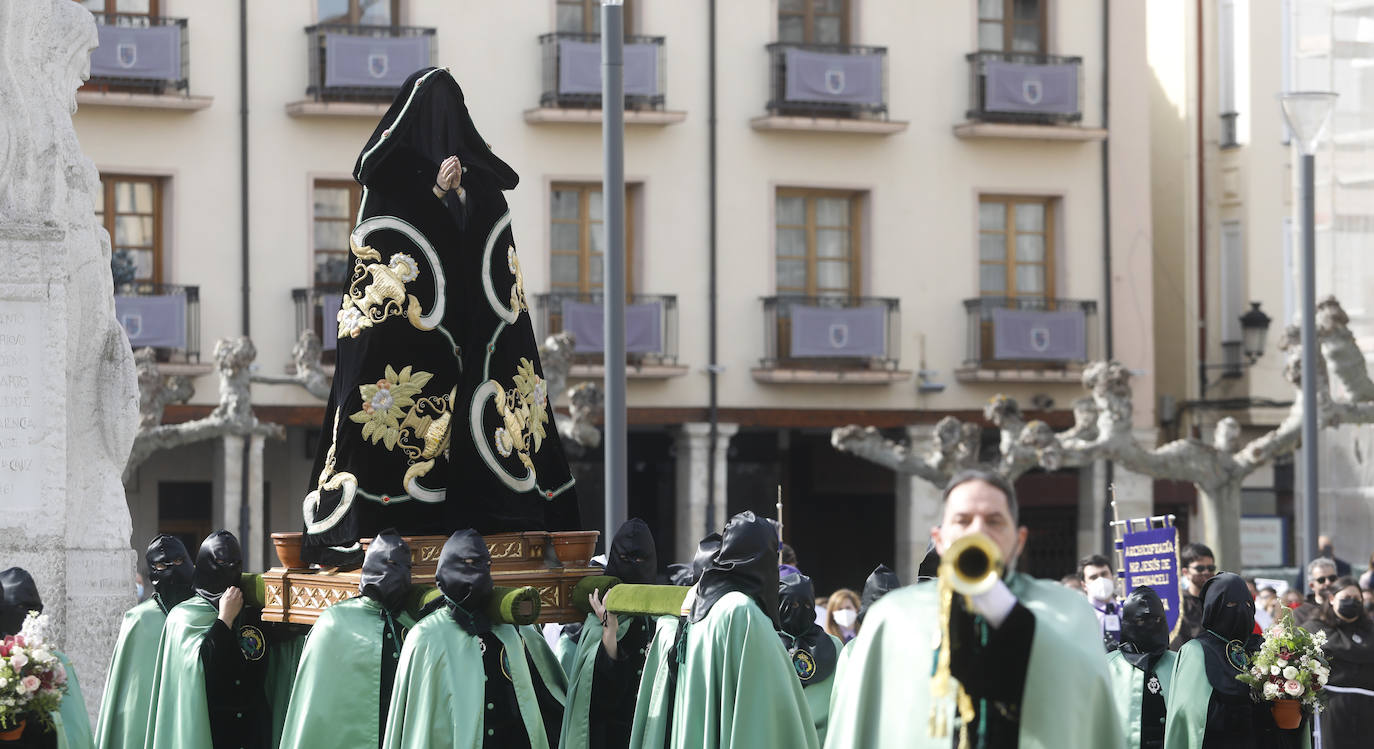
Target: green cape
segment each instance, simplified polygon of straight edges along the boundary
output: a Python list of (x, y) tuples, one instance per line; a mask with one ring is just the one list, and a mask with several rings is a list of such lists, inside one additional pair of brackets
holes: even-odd
[[(811, 713), (819, 741), (824, 742), (827, 727), (835, 675), (833, 673), (824, 680), (810, 685), (804, 686), (803, 690)], [(845, 652), (843, 641), (833, 635), (826, 634), (832, 640), (837, 654), (837, 665)]]
[[(603, 627), (595, 614), (589, 614), (583, 626), (580, 639), (575, 649), (565, 662), (570, 669), (560, 743), (560, 749), (586, 749), (589, 741), (589, 717), (596, 657), (600, 649)], [(622, 641), (629, 628), (622, 623), (617, 632), (617, 642)], [(560, 643), (572, 640), (560, 636)], [(618, 621), (631, 618), (628, 616), (618, 617)]]
[(285, 640), (273, 642), (269, 645), (267, 655), (269, 665), (266, 678), (265, 690), (268, 703), (272, 709), (273, 729), (273, 746), (279, 745), (282, 736), (299, 663), (302, 656), (308, 633)]
[(701, 621), (687, 626), (685, 661), (679, 667), (673, 706), (668, 705), (668, 658), (673, 657), (677, 618), (661, 617), (646, 659), (629, 746), (644, 749), (663, 749), (667, 732), (672, 731), (671, 749), (722, 749), (760, 747), (819, 748), (819, 744), (805, 694), (770, 618), (744, 593), (730, 592), (719, 599)]
[(63, 665), (66, 673), (68, 690), (62, 698), (59, 710), (52, 716), (58, 740), (58, 749), (93, 749), (94, 743), (89, 717), (75, 669), (64, 653), (54, 650), (53, 653)]
[[(928, 734), (932, 703), (929, 687), (940, 630), (937, 584), (931, 580), (891, 592), (873, 605), (857, 638), (849, 643), (838, 665), (827, 734), (827, 747), (849, 749), (857, 747), (896, 747), (950, 749), (952, 736), (933, 737)], [(1124, 746), (1124, 731), (1111, 700), (1111, 689), (1098, 621), (1084, 596), (1057, 584), (1014, 573), (1007, 578), (1008, 588), (1035, 617), (1036, 624), (1021, 707), (1020, 749), (1119, 749)], [(953, 688), (949, 697), (941, 701), (951, 733), (958, 732)]]
[[(407, 637), (401, 653), (382, 746), (390, 749), (431, 747), (437, 741), (456, 749), (481, 749), (484, 736), (484, 672), (478, 638), (463, 631), (442, 607), (419, 622)], [(538, 708), (537, 697), (524, 653), (527, 647), (548, 689), (558, 699), (565, 697), (560, 668), (541, 635), (530, 626), (518, 628), (508, 624), (495, 624), (492, 630), (507, 650), (511, 676), (532, 749), (546, 749), (550, 746)]]
[[(1206, 671), (1204, 650), (1200, 641), (1194, 640), (1184, 644), (1178, 652), (1170, 687), (1167, 693), (1165, 749), (1201, 749), (1205, 731), (1208, 710), (1213, 690)], [(1301, 746), (1311, 749), (1311, 729), (1303, 733)]]
[[(1127, 749), (1139, 749), (1141, 742), (1142, 710), (1143, 706), (1143, 672), (1131, 665), (1118, 650), (1107, 655), (1108, 666), (1112, 681), (1113, 694), (1123, 725), (1126, 729)], [(1166, 650), (1155, 665), (1155, 673), (1160, 682), (1167, 706), (1177, 654)]]
[(151, 696), (159, 643), (166, 616), (155, 599), (151, 598), (134, 607), (124, 614), (106, 683), (99, 715), (96, 745), (103, 749), (124, 749), (128, 747), (143, 747), (146, 741)]
[(554, 653), (567, 679), (571, 680), (576, 667), (577, 659), (577, 654), (580, 648), (580, 641), (571, 637), (563, 636), (560, 632), (554, 647)]

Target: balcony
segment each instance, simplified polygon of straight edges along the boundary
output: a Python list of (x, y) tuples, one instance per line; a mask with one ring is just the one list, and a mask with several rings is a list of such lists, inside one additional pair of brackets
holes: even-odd
[(434, 28), (420, 27), (317, 24), (306, 28), (309, 77), (305, 100), (289, 103), (286, 108), (288, 114), (294, 116), (349, 116), (380, 117), (398, 92), (401, 85), (414, 71), (434, 65), (436, 49)]
[(767, 105), (768, 115), (750, 121), (755, 130), (795, 130), (880, 135), (889, 135), (905, 129), (908, 123), (888, 120), (888, 99), (887, 48), (869, 46), (774, 43), (768, 45), (770, 93)]
[[(602, 65), (600, 34), (559, 32), (539, 36), (542, 58), (542, 86), (539, 107), (525, 112), (525, 121), (531, 124), (570, 123), (599, 124), (601, 120)], [(623, 54), (624, 63), (625, 121), (628, 125), (668, 125), (685, 120), (686, 112), (666, 110), (665, 38), (661, 36), (626, 36)]]
[(1024, 138), (1042, 140), (1099, 141), (1105, 138), (1105, 129), (1079, 127), (1082, 117), (1082, 58), (1038, 54), (983, 51), (968, 54), (970, 81), (970, 104), (966, 114), (968, 121), (955, 126), (955, 134), (962, 137)]
[(190, 97), (189, 92), (189, 44), (188, 23), (186, 19), (123, 14), (95, 13), (99, 45), (91, 54), (89, 79), (77, 93), (80, 104), (185, 110), (203, 109), (211, 104), (211, 97)]
[(762, 298), (765, 350), (759, 366), (752, 373), (755, 381), (780, 384), (886, 384), (910, 379), (911, 372), (898, 369), (900, 346), (900, 302), (897, 298), (776, 296)]
[(955, 373), (960, 382), (1078, 382), (1085, 364), (1097, 358), (1097, 308), (1095, 300), (1050, 299), (1041, 297), (982, 297), (964, 301), (967, 317), (967, 350), (965, 362)]
[(342, 296), (348, 288), (346, 284), (327, 284), (304, 288), (292, 289), (292, 298), (295, 311), (295, 336), (298, 340), (301, 333), (308, 328), (313, 330), (321, 342), (321, 365), (332, 368), (336, 361), (338, 330), (336, 319)]
[(159, 363), (187, 366), (179, 369), (175, 366), (161, 368), (164, 373), (198, 374), (209, 371), (209, 366), (200, 365), (200, 316), (199, 287), (145, 282), (134, 282), (118, 286), (115, 291), (115, 308), (116, 318), (124, 329), (133, 349), (154, 348)]
[[(626, 334), (627, 376), (635, 378), (667, 378), (686, 374), (687, 368), (678, 364), (678, 316), (676, 295), (630, 295), (625, 310)], [(542, 342), (546, 337), (564, 331), (571, 333), (574, 339), (574, 357), (570, 377), (601, 377), (604, 373), (604, 319), (603, 296), (599, 293), (547, 293), (536, 295), (532, 313), (537, 339)]]

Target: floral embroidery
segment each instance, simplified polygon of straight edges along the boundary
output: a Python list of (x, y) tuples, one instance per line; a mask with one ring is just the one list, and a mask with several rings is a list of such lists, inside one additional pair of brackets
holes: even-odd
[(547, 396), (547, 384), (534, 370), (533, 362), (522, 357), (512, 380), (513, 388), (509, 391), (497, 384), (495, 401), (504, 424), (496, 430), (495, 441), (498, 452), (504, 457), (516, 452), (520, 461), (533, 472), (534, 468), (531, 456), (539, 451), (547, 434), (544, 426), (549, 422)]
[(362, 437), (376, 444), (381, 441), (388, 450), (393, 449), (400, 438), (401, 426), (400, 420), (408, 415), (406, 410), (414, 406), (414, 396), (419, 395), (423, 386), (433, 377), (431, 373), (417, 371), (412, 374), (412, 368), (407, 366), (398, 373), (388, 364), (385, 371), (385, 377), (374, 384), (363, 385), (359, 388), (363, 403), (362, 410), (351, 415), (349, 419), (362, 425)]
[(341, 338), (345, 335), (356, 338), (368, 323), (359, 310), (351, 305), (341, 308), (336, 317), (339, 324), (339, 337)]
[(511, 291), (510, 307), (517, 312), (528, 309), (527, 301), (524, 289), (523, 273), (514, 245), (508, 247), (507, 257), (509, 270), (515, 278)]
[(391, 365), (387, 365), (384, 377), (373, 384), (360, 385), (359, 391), (362, 401), (362, 408), (348, 417), (351, 421), (362, 425), (361, 436), (373, 444), (382, 443), (387, 450), (400, 449), (411, 462), (402, 482), (408, 491), (412, 481), (427, 474), (434, 466), (436, 457), (447, 454), (450, 443), (453, 399), (457, 396), (455, 387), (445, 396), (423, 396), (422, 391), (434, 375), (406, 366), (398, 372)]
[(513, 446), (513, 440), (505, 427), (498, 427), (495, 432), (494, 439), (498, 453), (504, 458), (508, 457), (512, 454)]
[[(381, 254), (370, 246), (359, 247), (350, 236), (350, 248), (355, 258), (353, 281), (344, 297), (337, 319), (339, 324), (338, 337), (358, 337), (363, 330), (382, 322), (394, 315), (402, 315), (414, 319), (420, 314), (420, 305), (415, 296), (406, 294), (406, 284), (415, 281), (420, 275), (419, 265), (412, 255), (400, 252), (393, 254), (388, 264), (381, 264)], [(378, 261), (367, 264), (367, 260)]]

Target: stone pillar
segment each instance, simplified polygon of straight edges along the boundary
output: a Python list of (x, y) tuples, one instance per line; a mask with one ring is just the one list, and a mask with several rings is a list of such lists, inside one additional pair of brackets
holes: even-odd
[(218, 452), (216, 470), (219, 493), (218, 502), (219, 514), (212, 525), (212, 532), (221, 529), (228, 530), (237, 537), (241, 534), (240, 521), (243, 498), (243, 468), (245, 457), (244, 438), (236, 435), (226, 435), (218, 440)]
[[(896, 478), (896, 548), (895, 571), (905, 585), (915, 581), (919, 565), (925, 555), (930, 538), (931, 529), (941, 522), (942, 489), (924, 479), (915, 476), (898, 474)], [(934, 425), (913, 425), (906, 427), (908, 444), (926, 444), (934, 437)]]
[(714, 456), (708, 456), (710, 427), (709, 423), (686, 423), (681, 425), (677, 433), (676, 445), (675, 558), (686, 561), (692, 559), (699, 541), (705, 535), (708, 486), (708, 458), (713, 457), (716, 465), (715, 486), (715, 525), (722, 528), (726, 520), (727, 496), (727, 454), (729, 441), (738, 430), (738, 425), (731, 423), (717, 423), (718, 437)]
[[(1094, 553), (1101, 553), (1105, 547), (1104, 539), (1109, 536), (1109, 530), (1104, 524), (1108, 495), (1106, 477), (1106, 465), (1104, 461), (1096, 461), (1079, 468), (1077, 540), (1076, 553), (1079, 558)], [(1116, 475), (1120, 476), (1121, 470), (1119, 466), (1114, 468)]]
[(93, 163), (82, 154), (71, 122), (75, 91), (88, 71), (90, 50), (98, 44), (91, 13), (69, 0), (10, 0), (0, 4), (0, 45), (5, 59), (0, 71), (0, 254), (8, 260), (0, 289), (0, 465), (0, 539), (4, 539), (4, 562), (26, 568), (37, 582), (58, 645), (74, 662), (90, 714), (97, 711), (123, 611), (135, 603), (133, 583), (136, 559), (130, 545), (131, 521), (121, 477), (138, 423), (138, 389), (130, 344), (114, 317), (109, 239), (90, 212), (99, 179)]
[(274, 550), (270, 555), (265, 547), (265, 533), (269, 519), (265, 516), (264, 497), (264, 475), (263, 460), (265, 437), (257, 434), (249, 438), (248, 453), (248, 495), (250, 526), (243, 531), (249, 535), (247, 539), (240, 538), (241, 543), (248, 543), (248, 552), (244, 560), (244, 571), (259, 572), (267, 570), (271, 566), (269, 562), (275, 559)]

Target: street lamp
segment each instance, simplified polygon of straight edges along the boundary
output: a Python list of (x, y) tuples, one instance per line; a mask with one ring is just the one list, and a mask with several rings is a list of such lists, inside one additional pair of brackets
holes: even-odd
[(1229, 379), (1242, 377), (1244, 367), (1252, 366), (1263, 356), (1267, 334), (1271, 318), (1260, 309), (1262, 303), (1251, 301), (1249, 310), (1239, 317), (1242, 335), (1242, 341), (1222, 341), (1223, 361), (1217, 364), (1200, 364), (1201, 382), (1200, 390), (1204, 395), (1212, 383), (1208, 380), (1207, 371), (1213, 369), (1222, 369), (1221, 377)]
[(1315, 272), (1315, 152), (1328, 127), (1337, 94), (1329, 92), (1289, 92), (1280, 96), (1284, 116), (1300, 154), (1301, 170), (1301, 198), (1303, 245), (1301, 268), (1301, 377), (1303, 416), (1301, 445), (1304, 485), (1302, 550), (1304, 564), (1317, 557), (1317, 500), (1318, 486), (1317, 469), (1318, 423), (1316, 391)]

